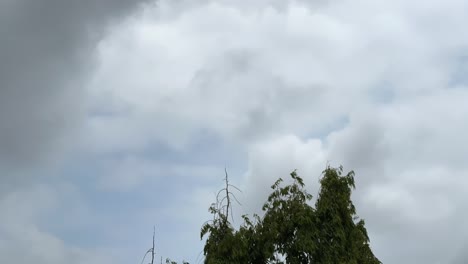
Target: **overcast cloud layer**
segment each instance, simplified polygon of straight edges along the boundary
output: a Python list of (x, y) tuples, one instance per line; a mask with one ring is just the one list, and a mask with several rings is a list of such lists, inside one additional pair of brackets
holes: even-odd
[(295, 169), (304, 177), (312, 193), (316, 195), (320, 173), (328, 163), (356, 171), (357, 189), (353, 195), (359, 213), (366, 221), (374, 252), (384, 263), (459, 264), (468, 262), (468, 229), (464, 228), (468, 183), (468, 144), (465, 139), (468, 128), (468, 33), (468, 1), (457, 0), (403, 1), (348, 0), (326, 1), (215, 1), (161, 0), (156, 3), (148, 1), (22, 1), (0, 1), (0, 172), (0, 209), (5, 216), (0, 223), (0, 262), (39, 263), (128, 263), (139, 261), (150, 245), (152, 225), (157, 225), (157, 255), (197, 263), (204, 242), (199, 241), (199, 227), (209, 217), (207, 209), (220, 185), (226, 165), (233, 182), (245, 191), (239, 195), (243, 205), (235, 210), (237, 214), (258, 212), (272, 182)]

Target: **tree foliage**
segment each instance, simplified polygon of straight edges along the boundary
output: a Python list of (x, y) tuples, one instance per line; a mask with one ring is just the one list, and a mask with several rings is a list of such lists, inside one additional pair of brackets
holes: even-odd
[(364, 220), (359, 220), (355, 207), (351, 199), (351, 192), (355, 188), (354, 175), (353, 171), (343, 175), (343, 167), (337, 168), (328, 168), (323, 172), (323, 176), (320, 181), (321, 185), (321, 189), (316, 204), (316, 227), (318, 231), (316, 263), (325, 263), (368, 264), (381, 263), (373, 254), (370, 248), (368, 235), (364, 225)]
[(364, 221), (357, 216), (356, 209), (351, 200), (351, 194), (355, 186), (353, 170), (343, 176), (343, 167), (336, 168), (327, 167), (322, 174), (320, 191), (314, 208), (311, 204), (312, 195), (307, 192), (302, 178), (294, 170), (290, 175), (292, 183), (288, 185), (283, 185), (283, 179), (278, 179), (271, 187), (272, 191), (262, 209), (264, 213), (262, 217), (254, 215), (252, 221), (247, 215), (243, 216), (244, 222), (238, 230), (234, 229), (229, 220), (229, 214), (232, 206), (231, 199), (236, 197), (228, 190), (233, 186), (229, 184), (226, 176), (226, 186), (217, 194), (224, 193), (225, 197), (221, 198), (217, 197), (217, 202), (211, 205), (210, 211), (214, 219), (204, 224), (201, 230), (201, 237), (207, 236), (204, 252), (205, 264), (253, 263), (251, 264), (274, 263), (303, 264), (307, 263), (322, 264), (377, 264), (381, 263), (373, 254), (369, 244), (369, 240)]

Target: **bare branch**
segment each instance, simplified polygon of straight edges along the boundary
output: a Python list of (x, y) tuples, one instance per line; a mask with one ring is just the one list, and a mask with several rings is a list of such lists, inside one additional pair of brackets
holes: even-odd
[(234, 188), (240, 192), (242, 193), (242, 191), (234, 185), (230, 184), (229, 183), (229, 187), (233, 187)]
[(229, 192), (232, 196), (232, 198), (234, 198), (236, 202), (240, 205), (242, 205), (237, 199), (235, 195), (231, 192)]
[(155, 226), (153, 226), (153, 233), (152, 248), (152, 255), (151, 264), (154, 264), (154, 259), (155, 251), (154, 252), (155, 245)]
[(225, 192), (226, 188), (221, 188), (223, 189), (219, 190), (216, 196), (217, 200), (219, 196), (224, 190)]
[(148, 253), (152, 252), (152, 248), (148, 249), (148, 250), (145, 254), (141, 262), (141, 264), (143, 263)]

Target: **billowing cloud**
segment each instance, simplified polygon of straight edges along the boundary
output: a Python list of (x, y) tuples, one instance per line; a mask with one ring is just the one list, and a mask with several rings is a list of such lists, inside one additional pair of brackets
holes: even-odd
[[(108, 152), (115, 148), (139, 152), (155, 142), (166, 144), (171, 148), (183, 149), (195, 140), (193, 135), (202, 131), (208, 131), (228, 144), (240, 145), (248, 155), (248, 167), (244, 177), (237, 177), (246, 192), (242, 196), (246, 212), (256, 211), (267, 194), (269, 185), (278, 177), (285, 177), (294, 169), (298, 169), (316, 195), (318, 177), (327, 163), (356, 170), (358, 187), (355, 197), (359, 212), (367, 221), (376, 253), (386, 263), (445, 263), (456, 257), (466, 235), (456, 230), (463, 218), (463, 199), (466, 188), (464, 158), (466, 154), (462, 131), (466, 131), (466, 80), (460, 72), (464, 70), (464, 58), (468, 49), (468, 38), (463, 34), (464, 12), (468, 7), (463, 1), (431, 1), (423, 5), (405, 2), (343, 1), (311, 3), (303, 1), (291, 1), (286, 4), (208, 1), (186, 6), (182, 0), (175, 5), (162, 0), (157, 8), (148, 10), (140, 19), (127, 21), (117, 27), (99, 47), (101, 65), (90, 88), (95, 103), (91, 106), (95, 114), (89, 120), (91, 139), (107, 142), (109, 131), (119, 131), (108, 145), (97, 145), (97, 152)], [(428, 252), (426, 248), (439, 248)]]
[[(243, 210), (249, 212), (258, 210), (273, 181), (296, 169), (316, 196), (320, 173), (328, 163), (356, 171), (357, 189), (354, 196), (359, 214), (366, 219), (375, 253), (386, 263), (463, 263), (467, 233), (462, 230), (467, 190), (464, 133), (467, 129), (467, 80), (464, 76), (468, 49), (466, 1), (344, 1), (210, 1), (160, 0), (156, 4), (144, 6), (137, 15), (121, 19), (138, 1), (83, 1), (74, 6), (43, 0), (26, 5), (26, 1), (6, 1), (1, 4), (2, 34), (9, 37), (1, 49), (2, 65), (1, 115), (0, 162), (4, 167), (17, 167), (54, 156), (52, 150), (64, 145), (80, 143), (74, 154), (81, 160), (67, 162), (68, 179), (85, 191), (84, 206), (99, 217), (100, 235), (123, 242), (107, 245), (122, 254), (126, 249), (132, 252), (119, 259), (132, 260), (137, 248), (126, 248), (126, 237), (145, 240), (147, 234), (143, 230), (157, 219), (157, 225), (166, 228), (159, 238), (166, 245), (180, 246), (179, 241), (198, 232), (186, 229), (199, 226), (209, 204), (207, 192), (220, 186), (223, 166), (227, 166), (234, 184), (242, 187)], [(165, 245), (162, 251), (189, 256), (198, 255), (201, 244), (192, 239), (181, 251)], [(81, 119), (84, 123), (79, 135), (68, 137)], [(90, 57), (96, 61), (95, 67), (87, 67)], [(113, 228), (122, 232), (111, 237)]]

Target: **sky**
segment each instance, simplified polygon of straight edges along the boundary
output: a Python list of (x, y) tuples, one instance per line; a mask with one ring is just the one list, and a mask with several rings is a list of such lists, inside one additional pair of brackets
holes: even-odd
[(468, 0), (389, 1), (377, 0), (140, 0), (0, 0), (0, 263), (69, 264), (138, 263), (151, 245), (153, 225), (156, 229), (156, 256), (194, 263), (202, 262), (201, 224), (210, 219), (208, 208), (223, 184), (224, 168), (228, 171), (231, 182), (243, 191), (236, 196), (242, 204), (235, 207), (235, 225), (240, 225), (240, 214), (259, 212), (273, 182), (296, 169), (314, 196), (318, 191), (320, 174), (328, 164), (355, 171), (357, 188), (352, 195), (359, 216), (365, 219), (374, 253), (383, 263), (420, 264), (460, 264), (468, 262), (468, 229), (464, 226), (468, 211), (468, 77)]

